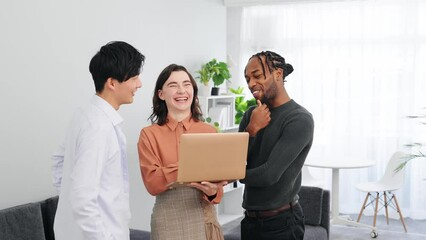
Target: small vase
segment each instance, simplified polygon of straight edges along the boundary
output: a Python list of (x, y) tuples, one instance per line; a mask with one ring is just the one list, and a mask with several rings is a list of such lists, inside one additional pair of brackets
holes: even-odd
[(209, 85), (199, 84), (198, 87), (198, 95), (201, 96), (209, 96), (210, 94), (210, 87)]
[(211, 95), (214, 96), (218, 96), (219, 94), (219, 88), (217, 87), (212, 87), (211, 91)]

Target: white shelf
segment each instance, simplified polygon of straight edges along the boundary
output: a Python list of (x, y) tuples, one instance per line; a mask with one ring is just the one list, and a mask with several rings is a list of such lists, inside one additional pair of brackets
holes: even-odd
[(239, 218), (243, 216), (243, 214), (221, 214), (218, 216), (218, 220), (221, 226), (222, 225), (223, 225)]
[[(237, 97), (244, 97), (244, 95), (238, 94), (231, 94), (227, 95), (207, 96), (200, 96), (198, 97), (202, 113), (204, 118), (211, 117), (213, 122), (219, 122), (219, 127), (222, 131), (226, 132), (235, 131), (238, 129), (238, 125), (235, 125), (235, 101)], [(210, 113), (215, 115), (209, 116)]]
[[(228, 183), (225, 187), (224, 185), (224, 193), (225, 193), (236, 190), (242, 187), (242, 184), (238, 182), (230, 182), (232, 183)], [(235, 184), (237, 185), (235, 188)]]
[(220, 129), (224, 132), (233, 132), (238, 131), (239, 127), (238, 125), (235, 125), (233, 126), (222, 129)]
[(221, 225), (230, 222), (243, 216), (242, 202), (244, 187), (245, 186), (237, 181), (237, 187), (234, 187), (234, 183), (227, 184), (224, 189), (224, 195), (221, 202), (217, 207), (218, 219)]

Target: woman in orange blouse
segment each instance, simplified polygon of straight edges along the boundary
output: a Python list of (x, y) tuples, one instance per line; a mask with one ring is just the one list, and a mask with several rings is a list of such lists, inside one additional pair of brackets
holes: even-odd
[(141, 130), (138, 145), (139, 160), (143, 181), (148, 192), (156, 198), (151, 217), (151, 240), (177, 239), (188, 240), (210, 240), (223, 239), (223, 234), (217, 219), (216, 211), (213, 204), (219, 203), (223, 195), (223, 186), (227, 182), (215, 183), (206, 182), (198, 183), (192, 183), (187, 187), (169, 189), (168, 184), (177, 180), (178, 147), (180, 135), (186, 133), (212, 133), (216, 132), (215, 128), (203, 122), (197, 96), (198, 88), (193, 78), (183, 66), (171, 64), (160, 73), (156, 83), (153, 99), (153, 112), (149, 118), (153, 124)]

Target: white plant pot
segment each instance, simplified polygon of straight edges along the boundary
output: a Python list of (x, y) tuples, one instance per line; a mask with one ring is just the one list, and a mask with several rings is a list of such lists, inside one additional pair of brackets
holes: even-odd
[(209, 85), (205, 85), (200, 83), (196, 83), (198, 84), (198, 95), (201, 96), (210, 96), (211, 88)]

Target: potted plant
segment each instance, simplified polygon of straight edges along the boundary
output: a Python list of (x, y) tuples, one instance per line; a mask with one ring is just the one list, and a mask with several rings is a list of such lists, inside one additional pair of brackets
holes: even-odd
[[(421, 158), (426, 158), (426, 154), (421, 150), (426, 146), (426, 143), (422, 142), (416, 142), (408, 144), (404, 146), (409, 147), (410, 147), (412, 153), (405, 156), (404, 157), (402, 162), (395, 170), (396, 172), (402, 170), (408, 163), (410, 161), (414, 159)], [(426, 125), (426, 122), (421, 119), (426, 119), (426, 112), (422, 114), (409, 116), (406, 117), (413, 119), (419, 119), (422, 126)], [(426, 110), (426, 108), (423, 108), (423, 110)]]
[(212, 60), (202, 65), (201, 69), (196, 72), (200, 75), (197, 77), (203, 85), (208, 86), (209, 81), (212, 80), (213, 84), (213, 89), (212, 87), (211, 95), (218, 95), (219, 93), (219, 86), (225, 82), (225, 80), (229, 80), (231, 77), (231, 75), (227, 65), (225, 62), (219, 62), (215, 59), (212, 59)]

